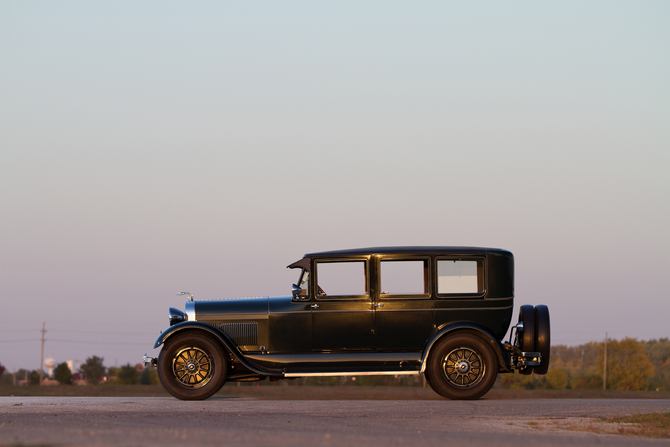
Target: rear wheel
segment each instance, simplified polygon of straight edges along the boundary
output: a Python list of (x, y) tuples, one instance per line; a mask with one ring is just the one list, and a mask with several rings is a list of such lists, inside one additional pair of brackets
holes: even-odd
[(481, 338), (468, 334), (462, 334), (448, 337), (440, 341), (429, 357), (428, 374), (429, 382), (432, 389), (444, 397), (456, 400), (468, 400), (477, 399), (484, 395), (493, 385), (497, 376), (498, 366), (497, 358), (491, 347)]
[(166, 342), (158, 358), (158, 374), (161, 382), (167, 391), (175, 397), (182, 400), (202, 400), (211, 396), (221, 388), (225, 381), (227, 368), (226, 359), (219, 344), (207, 335), (192, 332), (181, 335), (175, 335)]

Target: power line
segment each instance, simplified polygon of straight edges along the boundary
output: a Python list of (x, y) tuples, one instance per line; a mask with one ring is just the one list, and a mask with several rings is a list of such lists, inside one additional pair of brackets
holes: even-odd
[(40, 341), (40, 339), (23, 339), (19, 340), (0, 340), (0, 343), (5, 343), (22, 342), (29, 342)]
[[(66, 330), (49, 330), (52, 332), (75, 333), (98, 334), (127, 335), (125, 334), (132, 335), (155, 335), (157, 332), (136, 332), (116, 331), (112, 332), (98, 331), (88, 331)], [(158, 331), (159, 334), (162, 331)]]
[(0, 333), (6, 333), (23, 332), (35, 332), (35, 330), (29, 329), (25, 329), (21, 330), (0, 330)]
[(90, 341), (70, 340), (54, 339), (50, 339), (46, 341), (50, 341), (70, 343), (95, 344), (121, 345), (144, 345), (146, 346), (151, 343), (137, 342), (106, 342)]
[[(115, 342), (93, 341), (74, 340), (56, 339), (44, 339), (44, 342), (72, 343), (93, 344), (98, 344), (121, 345), (142, 345), (146, 346), (150, 344), (145, 342)], [(34, 342), (41, 341), (41, 339), (22, 339), (18, 340), (0, 340), (0, 343), (9, 343), (30, 342)]]
[[(162, 331), (146, 332), (137, 332), (115, 331), (86, 331), (70, 330), (66, 330), (50, 329), (49, 332), (70, 333), (98, 334), (124, 335), (154, 335)], [(0, 333), (5, 333), (28, 332), (36, 332), (40, 330), (0, 330)]]

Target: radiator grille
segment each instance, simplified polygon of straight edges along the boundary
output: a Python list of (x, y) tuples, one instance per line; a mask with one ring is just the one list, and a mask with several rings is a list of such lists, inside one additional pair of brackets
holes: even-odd
[(230, 338), (239, 346), (258, 346), (258, 326), (256, 322), (248, 322), (246, 323), (224, 323), (214, 324), (213, 326), (225, 333)]

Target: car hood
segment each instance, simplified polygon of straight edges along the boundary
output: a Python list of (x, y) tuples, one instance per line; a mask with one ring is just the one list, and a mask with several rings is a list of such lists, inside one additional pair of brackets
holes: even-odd
[[(194, 312), (193, 316), (195, 320), (205, 322), (215, 322), (223, 320), (231, 320), (256, 318), (262, 315), (267, 316), (269, 309), (268, 305), (269, 301), (269, 297), (264, 297), (260, 298), (241, 298), (218, 300), (196, 300), (193, 304)], [(188, 319), (191, 319), (191, 314)]]
[[(292, 296), (278, 296), (274, 297), (238, 298), (218, 300), (197, 300), (191, 303), (187, 303), (187, 313), (189, 313), (189, 320), (193, 320), (205, 322), (213, 322), (256, 319), (267, 319), (271, 309), (276, 309), (284, 307), (291, 302)], [(190, 306), (193, 312), (188, 312)]]

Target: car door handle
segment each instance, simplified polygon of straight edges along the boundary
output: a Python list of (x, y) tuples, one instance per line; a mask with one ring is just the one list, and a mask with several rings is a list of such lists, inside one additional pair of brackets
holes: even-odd
[(382, 303), (377, 303), (376, 302), (375, 307), (384, 307), (384, 304)]
[(312, 304), (311, 307), (312, 309), (316, 309), (320, 307), (319, 306), (318, 304)]

